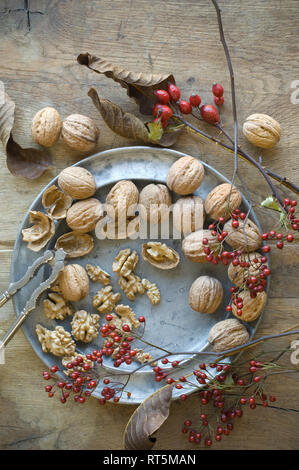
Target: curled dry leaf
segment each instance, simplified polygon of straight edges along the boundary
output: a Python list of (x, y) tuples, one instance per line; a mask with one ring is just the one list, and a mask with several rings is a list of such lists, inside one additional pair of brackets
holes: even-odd
[(42, 175), (42, 174), (52, 163), (51, 156), (47, 154), (44, 150), (40, 150), (32, 148), (23, 149), (20, 145), (15, 142), (12, 136), (12, 132), (14, 123), (14, 118), (15, 104), (6, 93), (5, 96), (5, 101), (0, 107), (0, 138), (7, 156), (7, 167), (12, 174), (16, 176), (22, 176), (29, 179), (35, 179)]
[(169, 411), (172, 395), (172, 385), (167, 385), (157, 391), (145, 400), (135, 411), (131, 417), (126, 427), (124, 435), (124, 446), (126, 450), (151, 450), (156, 440), (150, 437), (157, 431), (169, 416)]
[(91, 88), (88, 93), (97, 109), (98, 109), (103, 119), (110, 129), (115, 132), (115, 133), (124, 137), (136, 140), (140, 140), (146, 143), (150, 142), (149, 133), (144, 123), (139, 118), (132, 114), (125, 112), (117, 105), (106, 99), (100, 98), (94, 88)]
[(156, 102), (153, 91), (157, 89), (166, 89), (169, 82), (175, 83), (175, 80), (172, 74), (156, 74), (130, 71), (122, 67), (110, 63), (106, 60), (92, 55), (88, 53), (81, 53), (77, 58), (78, 64), (87, 66), (90, 69), (100, 74), (104, 74), (106, 77), (110, 78), (119, 83), (122, 87), (127, 89), (128, 96), (133, 98), (140, 106), (140, 112), (143, 114), (151, 114), (153, 105)]

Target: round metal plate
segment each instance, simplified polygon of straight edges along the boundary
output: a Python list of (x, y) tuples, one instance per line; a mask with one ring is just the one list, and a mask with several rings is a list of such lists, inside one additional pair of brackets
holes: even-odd
[[(176, 269), (165, 271), (159, 270), (143, 260), (141, 256), (135, 271), (140, 277), (145, 277), (156, 283), (161, 291), (161, 303), (153, 307), (146, 295), (136, 297), (136, 301), (130, 302), (123, 293), (121, 303), (130, 305), (138, 315), (144, 315), (147, 321), (144, 338), (151, 343), (162, 347), (173, 353), (207, 351), (207, 356), (200, 361), (208, 359), (208, 334), (211, 327), (217, 322), (227, 317), (224, 307), (229, 302), (229, 288), (231, 284), (227, 276), (227, 268), (222, 265), (215, 266), (210, 263), (192, 263), (185, 259), (182, 253), (180, 240), (164, 240), (181, 254), (181, 261)], [(94, 175), (97, 186), (96, 196), (103, 202), (112, 185), (122, 179), (132, 179), (139, 189), (151, 182), (158, 183), (165, 183), (168, 171), (173, 162), (185, 154), (167, 149), (144, 147), (129, 147), (110, 150), (94, 155), (76, 164), (87, 169)], [(205, 315), (193, 311), (188, 305), (188, 293), (193, 280), (204, 273), (220, 279), (225, 293), (221, 306), (213, 315)], [(123, 240), (119, 241), (95, 239), (95, 248), (88, 256), (69, 261), (85, 266), (87, 263), (98, 264), (105, 270), (112, 274), (112, 285), (115, 291), (120, 291), (117, 276), (113, 274), (111, 266), (115, 257), (122, 248), (129, 247), (141, 254), (141, 246), (146, 240)], [(40, 323), (51, 330), (60, 323), (70, 332), (70, 319), (62, 322), (46, 319), (40, 305), (29, 317), (23, 327), (24, 332), (35, 351), (47, 367), (57, 363), (59, 359), (43, 352), (35, 334), (35, 324)], [(131, 394), (130, 398), (124, 393), (121, 399), (122, 403), (138, 404), (164, 384), (155, 382), (151, 368), (147, 366), (131, 376), (127, 389)], [(23, 276), (27, 268), (41, 254), (30, 251), (22, 240), (21, 230), (28, 226), (28, 212), (23, 221), (15, 243), (11, 272), (12, 283)], [(33, 280), (14, 296), (15, 312), (19, 315), (33, 289), (50, 274), (46, 267), (41, 269)], [(205, 177), (199, 189), (194, 193), (204, 199), (209, 192), (217, 185), (229, 181), (213, 168), (202, 162), (205, 168)], [(176, 375), (189, 374), (200, 360), (184, 355), (174, 357), (183, 361)], [(89, 298), (74, 304), (74, 308), (94, 312), (91, 302), (93, 296), (102, 286), (97, 283), (91, 283)], [(125, 372), (129, 372), (136, 368), (136, 363), (115, 369), (112, 361), (109, 357), (104, 363), (108, 373), (112, 371), (120, 375), (119, 380), (126, 380)], [(53, 248), (58, 237), (69, 230), (64, 220), (56, 222), (56, 233), (45, 249)], [(78, 343), (78, 351), (88, 353), (100, 345), (102, 340), (99, 336), (94, 342), (87, 345)], [(29, 210), (42, 210), (42, 191), (33, 202)], [(257, 321), (246, 325), (251, 337), (255, 332), (261, 317)], [(144, 349), (156, 357), (163, 355), (161, 351), (142, 345)], [(182, 394), (182, 390), (174, 389), (173, 398), (177, 398)], [(185, 386), (183, 392), (187, 394), (195, 389), (191, 386)], [(248, 209), (248, 203), (243, 195), (243, 210)], [(251, 219), (259, 226), (256, 216), (252, 211)], [(58, 184), (55, 177), (44, 190), (53, 184)], [(100, 396), (100, 390), (96, 390), (93, 395)], [(173, 201), (177, 199), (174, 194)]]

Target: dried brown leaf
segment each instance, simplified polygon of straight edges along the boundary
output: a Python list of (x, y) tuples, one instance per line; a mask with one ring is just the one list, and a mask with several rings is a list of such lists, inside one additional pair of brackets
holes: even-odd
[(150, 450), (154, 445), (155, 439), (151, 438), (151, 437), (161, 426), (169, 416), (169, 411), (172, 395), (172, 385), (167, 385), (157, 391), (145, 400), (135, 411), (131, 417), (126, 427), (124, 434), (124, 446), (126, 450)]
[(88, 53), (82, 53), (77, 58), (78, 64), (87, 66), (90, 69), (100, 74), (103, 74), (108, 77), (119, 83), (122, 87), (127, 89), (128, 96), (133, 98), (140, 106), (140, 112), (143, 114), (151, 114), (153, 105), (156, 101), (153, 92), (156, 89), (166, 89), (169, 82), (175, 83), (175, 80), (172, 74), (156, 74), (140, 72), (132, 72), (122, 67), (110, 63), (106, 60), (92, 55)]
[(88, 94), (99, 111), (103, 119), (108, 126), (112, 130), (117, 134), (128, 138), (145, 142), (150, 142), (149, 133), (146, 126), (139, 118), (132, 114), (125, 112), (117, 105), (106, 99), (100, 98), (94, 88), (90, 88)]
[(7, 167), (12, 174), (16, 176), (22, 176), (29, 179), (34, 179), (39, 177), (52, 163), (51, 156), (44, 151), (33, 148), (24, 149), (18, 144), (14, 140), (12, 136), (12, 131), (14, 123), (14, 118), (15, 104), (6, 93), (5, 95), (5, 101), (0, 107), (0, 138), (7, 156)]

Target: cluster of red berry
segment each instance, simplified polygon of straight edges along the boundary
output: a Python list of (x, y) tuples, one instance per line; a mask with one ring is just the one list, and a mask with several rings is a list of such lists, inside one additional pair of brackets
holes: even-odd
[[(132, 349), (131, 344), (135, 337), (127, 334), (131, 332), (131, 329), (129, 325), (125, 324), (122, 327), (122, 331), (119, 330), (114, 323), (112, 323), (114, 316), (108, 313), (105, 318), (107, 322), (100, 329), (101, 334), (103, 338), (107, 338), (107, 340), (104, 344), (104, 347), (100, 351), (102, 355), (107, 356), (111, 356), (115, 354), (114, 366), (119, 367), (122, 363), (131, 364), (132, 362), (132, 358), (136, 355), (136, 351)], [(142, 315), (138, 319), (139, 322), (145, 324), (145, 319)]]
[[(169, 82), (167, 89), (168, 90), (160, 89), (153, 91), (158, 101), (153, 108), (153, 114), (155, 118), (154, 122), (160, 122), (164, 130), (167, 126), (170, 118), (173, 116), (174, 112), (178, 111), (183, 114), (192, 114), (192, 108), (199, 108), (202, 119), (212, 124), (216, 124), (220, 122), (219, 114), (214, 105), (206, 104), (200, 107), (202, 101), (200, 96), (194, 93), (189, 97), (189, 101), (180, 99), (181, 95), (181, 90), (175, 85)], [(222, 85), (218, 84), (214, 84), (212, 88), (215, 104), (219, 106), (224, 103), (223, 95), (224, 91)]]
[[(182, 434), (188, 434), (188, 438), (189, 442), (196, 444), (203, 442), (208, 447), (213, 444), (213, 434), (215, 443), (221, 441), (223, 435), (229, 435), (234, 426), (231, 421), (238, 417), (243, 417), (243, 412), (240, 406), (249, 403), (250, 409), (255, 409), (257, 401), (261, 401), (261, 403), (264, 407), (268, 407), (268, 398), (270, 402), (276, 401), (276, 397), (272, 395), (268, 397), (263, 391), (262, 387), (258, 385), (253, 392), (246, 396), (242, 393), (237, 401), (234, 399), (231, 405), (226, 403), (231, 398), (229, 392), (233, 390), (233, 395), (235, 398), (236, 388), (241, 387), (242, 391), (248, 391), (252, 385), (258, 384), (261, 380), (261, 376), (252, 376), (255, 372), (263, 367), (262, 362), (251, 360), (249, 363), (249, 371), (251, 375), (251, 380), (247, 382), (243, 378), (239, 378), (236, 373), (230, 373), (231, 365), (211, 363), (206, 365), (205, 363), (200, 364), (199, 369), (193, 372), (200, 384), (205, 386), (205, 390), (199, 392), (201, 405), (205, 406), (212, 402), (214, 408), (219, 409), (219, 415), (214, 413), (212, 417), (217, 423), (215, 432), (206, 413), (201, 413), (199, 424), (195, 427), (190, 419), (185, 420), (182, 430)], [(215, 369), (219, 373), (212, 380), (207, 368)], [(227, 378), (233, 381), (233, 385), (229, 385), (225, 388)], [(227, 395), (224, 394), (227, 390)]]
[(54, 382), (50, 385), (45, 386), (45, 392), (47, 392), (49, 398), (54, 397), (56, 391), (60, 390), (60, 402), (64, 404), (71, 395), (72, 394), (75, 402), (83, 404), (97, 386), (97, 382), (90, 374), (89, 370), (93, 368), (92, 364), (85, 362), (81, 356), (78, 356), (75, 360), (67, 364), (66, 367), (69, 371), (68, 381), (57, 380), (57, 378), (50, 373), (55, 374), (59, 371), (59, 367), (55, 365), (50, 368), (50, 372), (46, 371), (43, 372), (43, 376), (46, 381), (52, 379)]

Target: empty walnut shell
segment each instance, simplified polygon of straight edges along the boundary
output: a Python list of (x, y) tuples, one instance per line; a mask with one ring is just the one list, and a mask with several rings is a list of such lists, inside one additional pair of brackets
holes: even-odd
[(27, 246), (30, 250), (34, 251), (38, 251), (42, 249), (48, 242), (53, 236), (55, 232), (55, 225), (53, 219), (45, 213), (38, 211), (29, 211), (29, 223), (34, 224), (30, 227), (22, 230), (23, 241), (28, 242)]
[(62, 170), (58, 177), (58, 184), (63, 191), (74, 199), (85, 199), (93, 196), (96, 190), (96, 184), (95, 180), (93, 176), (89, 171), (84, 168), (77, 166), (69, 167)]
[(202, 313), (210, 314), (216, 311), (222, 301), (223, 295), (223, 289), (222, 285), (218, 279), (208, 276), (199, 276), (193, 283), (190, 289), (189, 294), (189, 304), (193, 310)]
[(47, 213), (51, 215), (52, 218), (56, 220), (65, 218), (67, 211), (70, 207), (72, 203), (72, 198), (58, 189), (55, 185), (51, 185), (43, 194), (42, 199), (42, 206), (46, 209)]
[(94, 246), (94, 240), (89, 234), (73, 231), (64, 234), (58, 238), (55, 245), (55, 249), (62, 248), (66, 253), (68, 258), (75, 258), (87, 255), (93, 250)]
[(242, 314), (240, 317), (237, 313), (237, 306), (232, 303), (232, 312), (235, 316), (243, 321), (247, 322), (251, 322), (255, 320), (259, 317), (263, 310), (266, 304), (267, 299), (267, 295), (264, 291), (256, 294), (258, 295), (254, 298), (250, 297), (250, 292), (247, 290), (239, 293), (238, 295), (243, 301)]
[(259, 113), (250, 115), (245, 121), (243, 125), (243, 133), (248, 140), (255, 146), (267, 149), (274, 147), (279, 141), (281, 136), (281, 128), (279, 123), (274, 119), (268, 115)]
[(195, 158), (189, 156), (185, 156), (178, 159), (171, 167), (168, 174), (167, 179), (167, 184), (168, 188), (178, 194), (183, 195), (188, 195), (195, 191), (200, 185), (204, 177), (204, 168), (202, 164)]
[(177, 200), (173, 207), (173, 223), (175, 228), (181, 233), (185, 236), (192, 232), (202, 229), (204, 224), (205, 216), (203, 201), (200, 197), (196, 196), (187, 196), (181, 198)]
[(180, 260), (180, 255), (172, 248), (163, 243), (159, 242), (149, 242), (142, 245), (142, 255), (143, 259), (147, 261), (154, 266), (160, 269), (166, 270), (175, 268), (179, 264)]
[(126, 214), (127, 218), (128, 216), (133, 217), (135, 214), (135, 209), (139, 199), (139, 194), (138, 190), (136, 186), (132, 181), (128, 180), (121, 180), (112, 187), (106, 198), (106, 210), (108, 215), (113, 219), (119, 214)]
[[(218, 241), (216, 236), (211, 235), (210, 230), (204, 230), (200, 230), (191, 233), (183, 240), (182, 245), (183, 252), (186, 258), (191, 261), (201, 263), (206, 261), (206, 255), (203, 248), (207, 247), (211, 249), (211, 254), (217, 255), (220, 245)], [(204, 245), (202, 242), (204, 238), (208, 240), (208, 245)]]
[(66, 221), (68, 225), (72, 230), (84, 233), (92, 231), (103, 214), (103, 210), (102, 205), (100, 201), (94, 198), (90, 198), (75, 203), (71, 207), (67, 212)]
[(232, 219), (227, 221), (224, 226), (224, 231), (229, 232), (225, 239), (226, 243), (235, 249), (242, 249), (246, 248), (250, 252), (257, 250), (261, 245), (262, 241), (261, 237), (261, 233), (259, 229), (254, 222), (249, 219), (248, 218), (245, 225), (245, 229), (246, 239), (244, 236), (244, 231), (243, 229), (244, 225), (244, 221), (239, 221), (239, 225), (237, 229), (233, 228), (232, 223)]
[(214, 352), (220, 352), (228, 350), (235, 347), (240, 346), (247, 343), (249, 339), (249, 335), (245, 326), (241, 322), (236, 319), (229, 319), (218, 322), (214, 325), (210, 331), (208, 339), (213, 348)]
[(205, 200), (205, 210), (207, 214), (212, 220), (217, 220), (221, 217), (228, 219), (233, 211), (239, 207), (242, 201), (242, 197), (239, 191), (235, 187), (228, 183), (224, 183), (215, 187), (208, 195)]
[(145, 186), (142, 190), (140, 194), (139, 201), (139, 206), (138, 206), (140, 214), (143, 219), (153, 223), (158, 223), (168, 218), (169, 216), (169, 208), (172, 203), (171, 196), (168, 189), (165, 185), (161, 184), (150, 184)]
[[(245, 253), (240, 256), (239, 259), (240, 262), (249, 262), (251, 266), (243, 267), (240, 265), (234, 266), (231, 262), (228, 268), (228, 276), (232, 283), (239, 287), (244, 287), (244, 279), (246, 279), (250, 276), (258, 276), (260, 272), (261, 259), (262, 255), (256, 251), (251, 253)], [(253, 260), (257, 259), (258, 261), (257, 263)]]
[(59, 277), (59, 285), (64, 299), (71, 301), (80, 301), (88, 295), (89, 291), (89, 279), (87, 273), (83, 267), (77, 264), (70, 264), (65, 266)]

